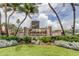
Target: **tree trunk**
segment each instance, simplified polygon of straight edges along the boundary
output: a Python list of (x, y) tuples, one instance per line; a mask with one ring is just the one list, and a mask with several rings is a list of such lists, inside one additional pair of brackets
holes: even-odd
[[(7, 24), (8, 28), (8, 31), (9, 29), (9, 22), (12, 15), (13, 15), (15, 11), (14, 9), (10, 15), (9, 15)], [(8, 32), (9, 35), (9, 31)]]
[(7, 3), (4, 4), (4, 8), (5, 18), (5, 27), (6, 35), (9, 36), (8, 34), (8, 30), (7, 21)]
[(19, 25), (15, 33), (15, 37), (16, 36), (21, 25), (26, 19), (27, 17), (27, 13), (25, 17)]
[(62, 33), (62, 35), (65, 35), (64, 29), (62, 25), (61, 21), (57, 13), (51, 5), (49, 2), (48, 4), (51, 9), (55, 14), (58, 20), (61, 27)]
[(72, 8), (73, 12), (73, 24), (72, 31), (72, 35), (76, 34), (75, 33), (75, 23), (76, 19), (75, 21), (76, 18), (75, 7), (73, 3), (71, 3)]
[(1, 11), (0, 13), (0, 35), (2, 35), (2, 30), (1, 19)]
[(15, 11), (13, 10), (11, 14), (9, 15), (8, 20), (8, 25), (10, 20), (10, 19), (12, 15), (13, 15)]

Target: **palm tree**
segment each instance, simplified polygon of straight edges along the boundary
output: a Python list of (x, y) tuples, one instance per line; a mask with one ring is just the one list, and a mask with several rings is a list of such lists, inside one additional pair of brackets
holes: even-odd
[(6, 35), (9, 36), (8, 31), (7, 20), (7, 3), (4, 3), (4, 7), (5, 19), (5, 25)]
[(38, 11), (37, 7), (35, 3), (26, 3), (22, 4), (18, 9), (20, 9), (18, 10), (25, 13), (25, 17), (24, 18), (20, 23), (15, 33), (15, 37), (16, 36), (21, 25), (26, 19), (28, 15), (29, 14), (33, 14), (38, 12)]
[[(76, 34), (75, 33), (75, 27), (76, 15), (76, 10), (75, 6), (79, 6), (79, 4), (78, 3), (74, 4), (76, 3), (70, 3), (71, 6), (73, 11), (73, 22), (72, 31), (72, 35)], [(62, 5), (65, 6), (65, 4)]]
[(76, 16), (76, 12), (75, 7), (73, 3), (71, 3), (71, 5), (73, 12), (73, 25), (72, 30), (73, 28), (72, 35), (76, 34), (75, 33), (75, 26)]
[[(19, 2), (18, 4), (16, 3), (11, 4), (13, 3), (3, 3), (5, 4), (0, 4), (1, 9), (3, 7), (4, 7), (5, 19), (5, 24), (6, 22), (5, 26), (6, 30), (5, 29), (7, 36), (9, 36), (8, 29), (9, 21), (11, 17), (17, 9), (17, 8), (20, 4)], [(7, 17), (7, 13), (8, 11), (12, 11), (12, 13), (8, 16), (10, 17)]]
[[(16, 4), (18, 3), (8, 3), (7, 6), (9, 7), (8, 10), (11, 11), (12, 11), (10, 15), (8, 17), (7, 24), (8, 27), (10, 19), (11, 17), (15, 12), (16, 10), (17, 12), (17, 9), (20, 5), (20, 3)], [(7, 26), (8, 31), (9, 29)], [(10, 9), (11, 9), (12, 10), (10, 10)]]
[(62, 35), (65, 35), (64, 29), (62, 25), (61, 21), (57, 13), (53, 7), (52, 7), (50, 3), (48, 3), (48, 4), (51, 9), (55, 14), (58, 20), (62, 30)]
[(7, 6), (11, 8), (8, 8), (12, 10), (9, 10), (13, 12), (9, 15), (8, 20), (8, 25), (11, 17), (15, 12), (16, 10), (17, 12), (17, 9), (20, 5), (20, 3), (8, 3)]

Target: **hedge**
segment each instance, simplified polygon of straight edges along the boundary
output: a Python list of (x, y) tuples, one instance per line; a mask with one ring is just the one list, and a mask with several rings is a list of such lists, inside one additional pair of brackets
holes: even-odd
[(50, 42), (51, 42), (51, 37), (45, 36), (40, 38), (39, 39), (39, 40), (45, 43)]
[(53, 35), (52, 40), (62, 40), (72, 42), (79, 42), (79, 36), (54, 36)]
[(5, 36), (0, 36), (0, 40), (15, 40), (17, 41), (21, 38), (20, 37), (14, 36), (7, 36), (9, 37)]
[(29, 36), (24, 36), (23, 39), (25, 42), (26, 43), (30, 43), (31, 41), (31, 37)]

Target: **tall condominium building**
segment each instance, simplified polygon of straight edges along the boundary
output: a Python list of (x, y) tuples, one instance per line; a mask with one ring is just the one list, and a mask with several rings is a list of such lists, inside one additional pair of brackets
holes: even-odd
[(33, 29), (35, 29), (39, 28), (39, 21), (32, 21), (31, 24), (31, 28)]

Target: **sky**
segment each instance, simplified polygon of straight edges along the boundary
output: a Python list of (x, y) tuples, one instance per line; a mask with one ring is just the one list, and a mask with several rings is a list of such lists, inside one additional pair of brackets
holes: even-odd
[[(28, 16), (25, 22), (20, 26), (24, 27), (28, 27), (29, 28), (31, 24), (31, 22), (32, 20), (36, 20), (40, 21), (40, 27), (43, 28), (47, 27), (48, 26), (52, 26), (52, 30), (60, 30), (61, 29), (56, 16), (53, 11), (49, 8), (48, 4), (44, 4), (46, 3), (39, 5), (38, 8), (39, 12), (35, 14), (31, 15), (32, 19), (31, 20)], [(51, 4), (54, 8), (58, 14), (61, 20), (62, 24), (65, 30), (66, 29), (70, 29), (73, 23), (73, 12), (70, 4), (65, 4), (65, 6), (64, 6), (60, 3), (55, 3)], [(25, 16), (25, 14), (23, 13), (18, 13), (16, 11), (10, 19), (10, 23), (16, 24), (17, 26), (16, 20), (19, 19), (20, 19), (21, 22), (24, 18)], [(79, 29), (79, 6), (76, 6), (76, 29)], [(2, 16), (1, 20), (2, 18), (2, 22), (4, 22), (5, 17), (3, 16), (5, 16), (3, 11), (1, 7), (0, 10)], [(13, 11), (11, 11), (7, 13), (9, 15), (11, 15), (9, 14)]]

